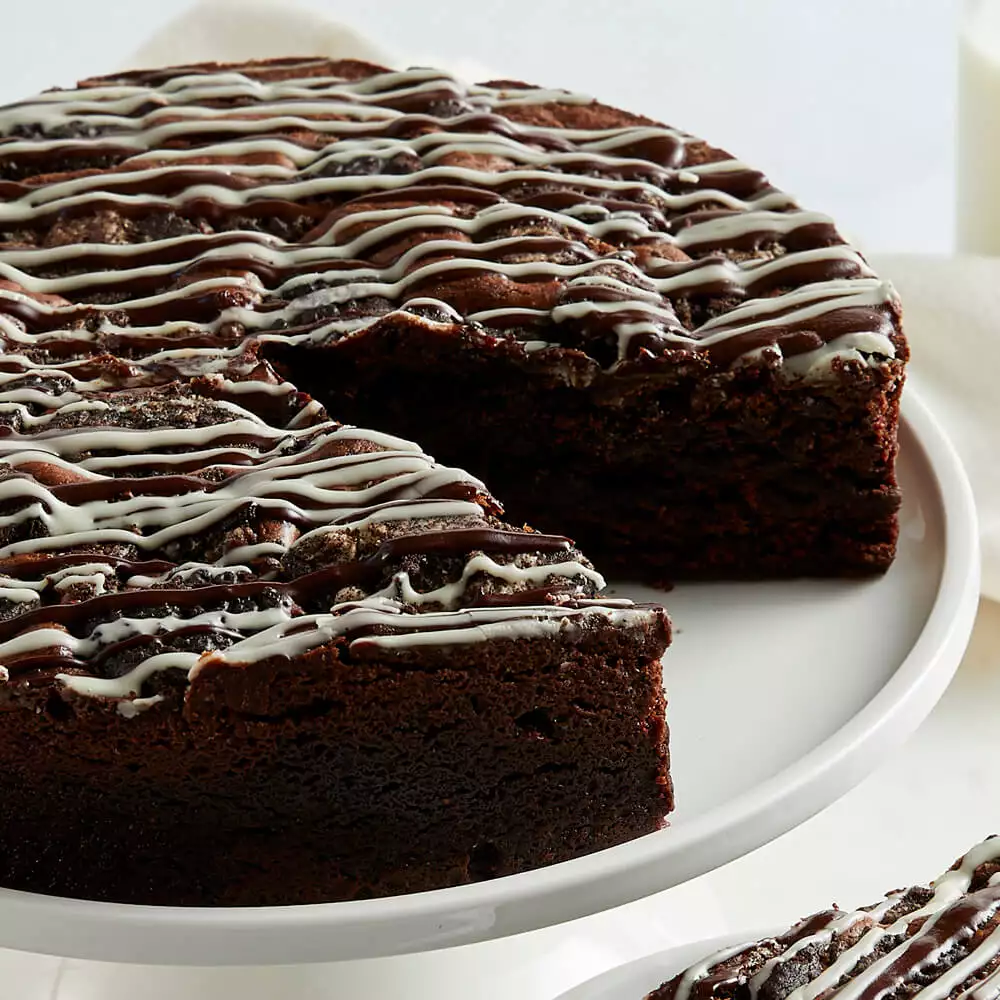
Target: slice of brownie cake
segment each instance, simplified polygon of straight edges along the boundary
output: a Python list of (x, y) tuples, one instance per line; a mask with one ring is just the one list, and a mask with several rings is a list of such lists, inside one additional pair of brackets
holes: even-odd
[(826, 910), (805, 918), (780, 935), (726, 949), (703, 960), (650, 993), (645, 1000), (855, 1000), (919, 996), (925, 1000), (995, 1000), (1000, 991), (1000, 838), (991, 838), (973, 848), (928, 887), (918, 886), (889, 893), (882, 902), (856, 911)]
[(458, 470), (440, 466), (408, 441), (332, 422), (320, 407), (249, 356), (200, 375), (204, 357), (126, 364), (106, 356), (54, 364), (12, 353), (0, 360), (0, 616), (0, 743), (5, 763), (0, 780), (0, 885), (110, 900), (175, 904), (258, 904), (316, 901), (432, 888), (545, 865), (658, 829), (671, 805), (660, 657), (670, 638), (663, 609), (597, 599), (603, 580), (567, 539), (510, 527), (481, 483)]

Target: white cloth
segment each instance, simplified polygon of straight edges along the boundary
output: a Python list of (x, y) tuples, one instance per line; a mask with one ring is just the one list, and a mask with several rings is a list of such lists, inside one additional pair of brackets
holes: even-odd
[(871, 264), (895, 284), (903, 304), (905, 329), (910, 342), (912, 358), (907, 380), (919, 391), (946, 430), (961, 457), (973, 487), (980, 524), (983, 563), (982, 594), (1000, 601), (1000, 258), (966, 256), (942, 257), (927, 255), (871, 255)]
[[(1000, 446), (1000, 265), (1000, 258), (897, 255), (873, 258), (873, 264), (896, 284), (903, 302), (906, 330), (912, 345), (911, 382), (924, 394), (963, 458), (975, 491), (982, 532), (983, 594), (1000, 601), (1000, 464), (996, 454)], [(203, 0), (170, 23), (128, 58), (129, 65), (138, 67), (217, 60), (229, 61), (287, 55), (316, 55), (334, 58), (353, 57), (387, 65), (434, 64), (482, 79), (496, 74), (445, 55), (401, 59), (317, 10), (280, 0)]]
[(285, 0), (201, 0), (194, 7), (178, 16), (153, 35), (127, 59), (123, 68), (139, 68), (213, 61), (239, 61), (281, 56), (323, 56), (329, 58), (353, 58), (390, 66), (399, 63), (394, 54), (375, 44), (350, 27), (310, 9)]
[(465, 79), (488, 80), (503, 74), (459, 53), (412, 51), (400, 54), (381, 44), (377, 44), (347, 24), (338, 21), (319, 9), (291, 0), (199, 0), (195, 5), (169, 22), (122, 62), (120, 69), (151, 67), (213, 61), (238, 61), (283, 56), (320, 56), (330, 58), (354, 58), (390, 67), (433, 66), (446, 69)]

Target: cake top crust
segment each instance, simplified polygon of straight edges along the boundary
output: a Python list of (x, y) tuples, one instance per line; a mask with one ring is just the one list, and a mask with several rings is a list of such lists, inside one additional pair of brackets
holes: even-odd
[(74, 90), (52, 90), (0, 110), (0, 313), (9, 316), (0, 333), (15, 339), (27, 329), (38, 349), (92, 351), (95, 344), (132, 357), (176, 342), (191, 347), (247, 337), (329, 345), (372, 334), (385, 322), (431, 324), (486, 351), (506, 350), (528, 366), (573, 372), (574, 382), (643, 373), (680, 362), (724, 370), (736, 363), (767, 363), (795, 377), (876, 364), (905, 352), (893, 293), (823, 215), (803, 209), (756, 170), (689, 134), (595, 102), (587, 96), (504, 80), (469, 86), (433, 68), (395, 72), (361, 62), (288, 59), (275, 62), (181, 67), (87, 80)]

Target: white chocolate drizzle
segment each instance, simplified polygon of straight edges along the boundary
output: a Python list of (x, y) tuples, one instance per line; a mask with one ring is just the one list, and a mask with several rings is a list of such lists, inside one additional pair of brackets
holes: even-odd
[[(56, 680), (77, 695), (118, 700), (127, 719), (164, 702), (162, 694), (144, 692), (143, 685), (165, 671), (184, 671), (193, 679), (203, 663), (243, 664), (271, 656), (294, 656), (363, 629), (388, 632), (352, 638), (352, 645), (394, 649), (544, 636), (596, 620), (649, 623), (651, 613), (628, 604), (579, 602), (605, 586), (602, 577), (563, 540), (510, 531), (487, 515), (492, 502), (479, 480), (436, 463), (414, 444), (392, 435), (336, 424), (309, 400), (283, 424), (267, 420), (254, 407), (254, 399), (291, 399), (287, 383), (243, 380), (247, 365), (231, 357), (225, 370), (201, 376), (215, 395), (199, 396), (182, 380), (159, 385), (166, 360), (190, 374), (219, 366), (181, 352), (130, 366), (132, 390), (120, 385), (116, 370), (91, 359), (44, 365), (16, 353), (3, 357), (0, 390), (12, 434), (0, 435), (0, 506), (0, 530), (8, 533), (0, 552), (0, 598), (27, 626), (0, 639), (0, 663), (16, 677), (45, 666)], [(432, 563), (439, 540), (463, 563), (435, 586), (420, 585), (405, 564), (373, 588), (379, 565), (358, 577), (356, 572), (399, 538), (415, 543), (387, 562), (426, 552)], [(328, 612), (306, 614), (297, 602), (306, 576), (293, 567), (318, 546), (320, 575), (346, 567), (344, 581), (330, 584)], [(558, 602), (463, 609), (475, 587), (507, 595), (552, 593)], [(122, 674), (89, 669), (139, 642), (151, 652)], [(338, 604), (335, 595), (357, 577), (362, 594)], [(213, 638), (204, 650), (176, 648), (195, 635)], [(253, 512), (246, 529), (226, 527), (248, 506)], [(150, 615), (161, 594), (178, 610)], [(272, 518), (277, 527), (263, 537), (249, 528)]]
[[(22, 185), (0, 205), (0, 227), (46, 226), (58, 214), (93, 211), (186, 211), (206, 202), (223, 212), (256, 212), (255, 205), (298, 203), (434, 191), (436, 186), (485, 192), (495, 200), (458, 211), (445, 194), (426, 204), (365, 205), (313, 230), (307, 242), (292, 243), (258, 232), (228, 232), (223, 239), (194, 235), (121, 245), (92, 244), (0, 250), (0, 300), (124, 290), (107, 311), (136, 314), (176, 307), (199, 295), (237, 290), (245, 301), (219, 318), (265, 337), (321, 344), (368, 331), (386, 315), (367, 303), (387, 299), (400, 313), (425, 319), (431, 303), (451, 322), (485, 324), (521, 341), (527, 359), (564, 344), (562, 329), (581, 326), (618, 339), (609, 370), (678, 348), (716, 356), (719, 363), (809, 356), (787, 368), (791, 377), (825, 377), (835, 362), (877, 363), (894, 355), (894, 296), (820, 214), (803, 210), (743, 164), (716, 151), (707, 160), (687, 158), (697, 140), (675, 129), (643, 123), (587, 129), (535, 123), (505, 116), (540, 106), (586, 107), (590, 97), (539, 88), (468, 85), (436, 70), (417, 69), (350, 80), (329, 76), (258, 80), (233, 70), (101, 83), (78, 90), (52, 91), (0, 110), (0, 159), (108, 150), (120, 159), (114, 170)], [(744, 323), (738, 310), (693, 327), (679, 322), (671, 297), (727, 294), (753, 302), (762, 282), (782, 300), (803, 285), (803, 274), (820, 299), (810, 315), (778, 309), (773, 317)], [(478, 273), (511, 283), (556, 282), (565, 287), (563, 301), (456, 311), (451, 301), (421, 290)], [(39, 342), (60, 338), (59, 318), (79, 312), (79, 305), (32, 299), (31, 311), (46, 318)], [(717, 252), (746, 243), (766, 247), (814, 230), (822, 233), (809, 245), (731, 259)], [(279, 323), (296, 328), (303, 313), (337, 309), (357, 302), (356, 316), (308, 321), (306, 333), (269, 333)], [(41, 276), (83, 252), (108, 264), (108, 270)], [(145, 336), (163, 335), (161, 322), (143, 330), (141, 320), (119, 329), (110, 317), (104, 331), (120, 333), (138, 351)], [(233, 272), (172, 284), (180, 260), (192, 272), (233, 268)], [(821, 336), (825, 316), (860, 313), (848, 329)], [(638, 254), (648, 244), (674, 247), (679, 260)], [(613, 274), (615, 283), (596, 301), (586, 299), (594, 284)], [(863, 286), (846, 294), (834, 286), (846, 277)], [(160, 263), (128, 263), (154, 253), (170, 257)], [(211, 340), (217, 321), (192, 327)], [(306, 130), (311, 143), (282, 134), (282, 130)], [(564, 261), (551, 255), (552, 241), (562, 241)], [(385, 166), (403, 158), (407, 169), (385, 173)], [(550, 189), (560, 196), (558, 209), (544, 204)], [(128, 288), (162, 289), (129, 295)], [(384, 247), (387, 260), (371, 260)]]

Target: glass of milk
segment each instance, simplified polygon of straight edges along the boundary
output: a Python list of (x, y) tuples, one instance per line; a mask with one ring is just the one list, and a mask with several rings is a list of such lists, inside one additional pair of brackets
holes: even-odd
[(957, 181), (957, 248), (960, 252), (1000, 255), (1000, 0), (964, 0), (959, 39), (959, 67)]

